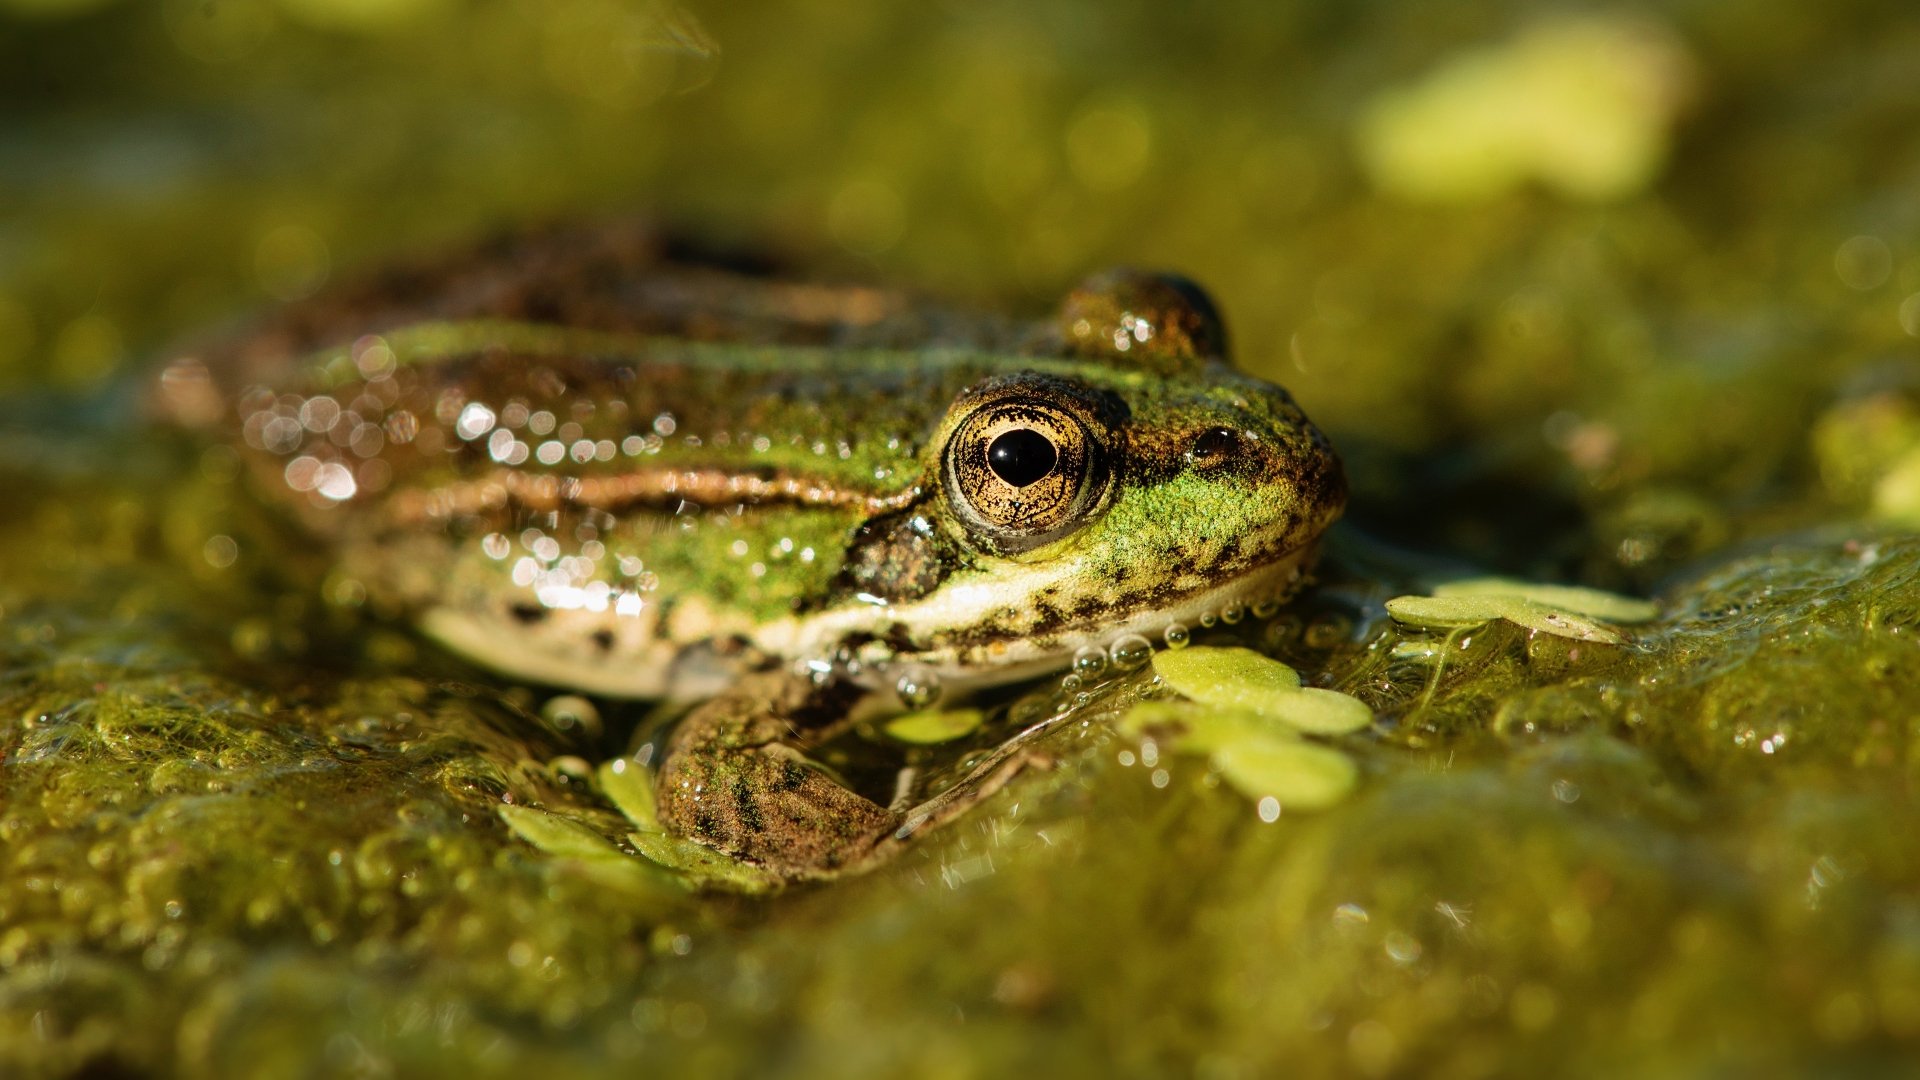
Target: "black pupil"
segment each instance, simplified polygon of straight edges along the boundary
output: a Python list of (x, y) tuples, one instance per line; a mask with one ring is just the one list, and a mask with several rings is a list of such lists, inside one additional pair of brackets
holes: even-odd
[(994, 473), (1011, 486), (1024, 488), (1046, 477), (1053, 469), (1058, 459), (1058, 453), (1052, 441), (1031, 428), (1019, 428), (1004, 432), (992, 441), (987, 450), (988, 462)]

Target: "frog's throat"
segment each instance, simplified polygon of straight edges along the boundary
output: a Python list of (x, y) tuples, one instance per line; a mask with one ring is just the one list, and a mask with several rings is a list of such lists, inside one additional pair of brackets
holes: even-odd
[[(1287, 600), (1303, 585), (1317, 545), (1309, 543), (1235, 575), (1182, 591), (1176, 601), (1096, 622), (1045, 627), (1030, 610), (1009, 607), (1003, 589), (987, 584), (944, 589), (914, 603), (878, 604), (826, 613), (805, 621), (785, 620), (767, 625), (754, 635), (755, 645), (770, 654), (808, 659), (830, 657), (842, 642), (865, 639), (873, 643), (855, 653), (869, 672), (882, 672), (898, 664), (914, 664), (936, 672), (947, 689), (969, 690), (1031, 678), (1066, 666), (1077, 651), (1090, 646), (1109, 648), (1121, 638), (1137, 634), (1159, 644), (1169, 624), (1194, 625), (1202, 616), (1232, 607)], [(899, 640), (939, 641), (941, 627), (996, 627), (998, 631), (910, 651), (899, 649)], [(1062, 585), (1076, 579), (1084, 571), (1069, 564), (1049, 571)]]

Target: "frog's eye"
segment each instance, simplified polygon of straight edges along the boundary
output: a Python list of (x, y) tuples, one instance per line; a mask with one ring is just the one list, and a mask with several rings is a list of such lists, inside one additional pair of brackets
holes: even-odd
[(950, 502), (971, 533), (1002, 553), (1024, 551), (1062, 536), (1086, 521), (1085, 511), (1094, 504), (1106, 481), (1104, 453), (1084, 423), (1070, 411), (1041, 400), (1018, 399), (990, 402), (979, 407), (961, 422), (947, 444), (943, 472)]

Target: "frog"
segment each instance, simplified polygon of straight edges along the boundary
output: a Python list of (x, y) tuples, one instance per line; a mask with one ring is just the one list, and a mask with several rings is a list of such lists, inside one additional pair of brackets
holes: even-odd
[(965, 312), (891, 289), (813, 282), (688, 250), (647, 226), (539, 230), (377, 273), (168, 366), (162, 395), (172, 415), (221, 430), (244, 462), (250, 485), (331, 554), (337, 578), (446, 649), (505, 677), (591, 695), (671, 702), (681, 714), (655, 758), (654, 799), (663, 828), (781, 882), (829, 879), (871, 867), (1006, 784), (1022, 758), (1003, 753), (947, 792), (883, 803), (849, 787), (810, 755), (852, 724), (922, 703), (935, 686), (947, 700), (1062, 670), (1074, 658), (1239, 605), (1284, 603), (1308, 580), (1322, 532), (1341, 514), (1348, 492), (1338, 455), (1285, 389), (1234, 368), (1217, 306), (1187, 278), (1129, 269), (1094, 274), (1040, 320)]

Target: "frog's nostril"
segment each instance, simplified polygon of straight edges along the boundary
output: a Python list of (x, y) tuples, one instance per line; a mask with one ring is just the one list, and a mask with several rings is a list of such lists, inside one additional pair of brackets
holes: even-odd
[(1030, 428), (1017, 428), (1005, 432), (993, 440), (987, 451), (988, 462), (995, 474), (1011, 486), (1024, 488), (1046, 477), (1053, 469), (1058, 459), (1058, 450), (1046, 436)]
[(1188, 453), (1189, 460), (1197, 465), (1205, 466), (1225, 461), (1241, 449), (1241, 439), (1238, 433), (1228, 428), (1217, 427), (1206, 430), (1196, 438)]

